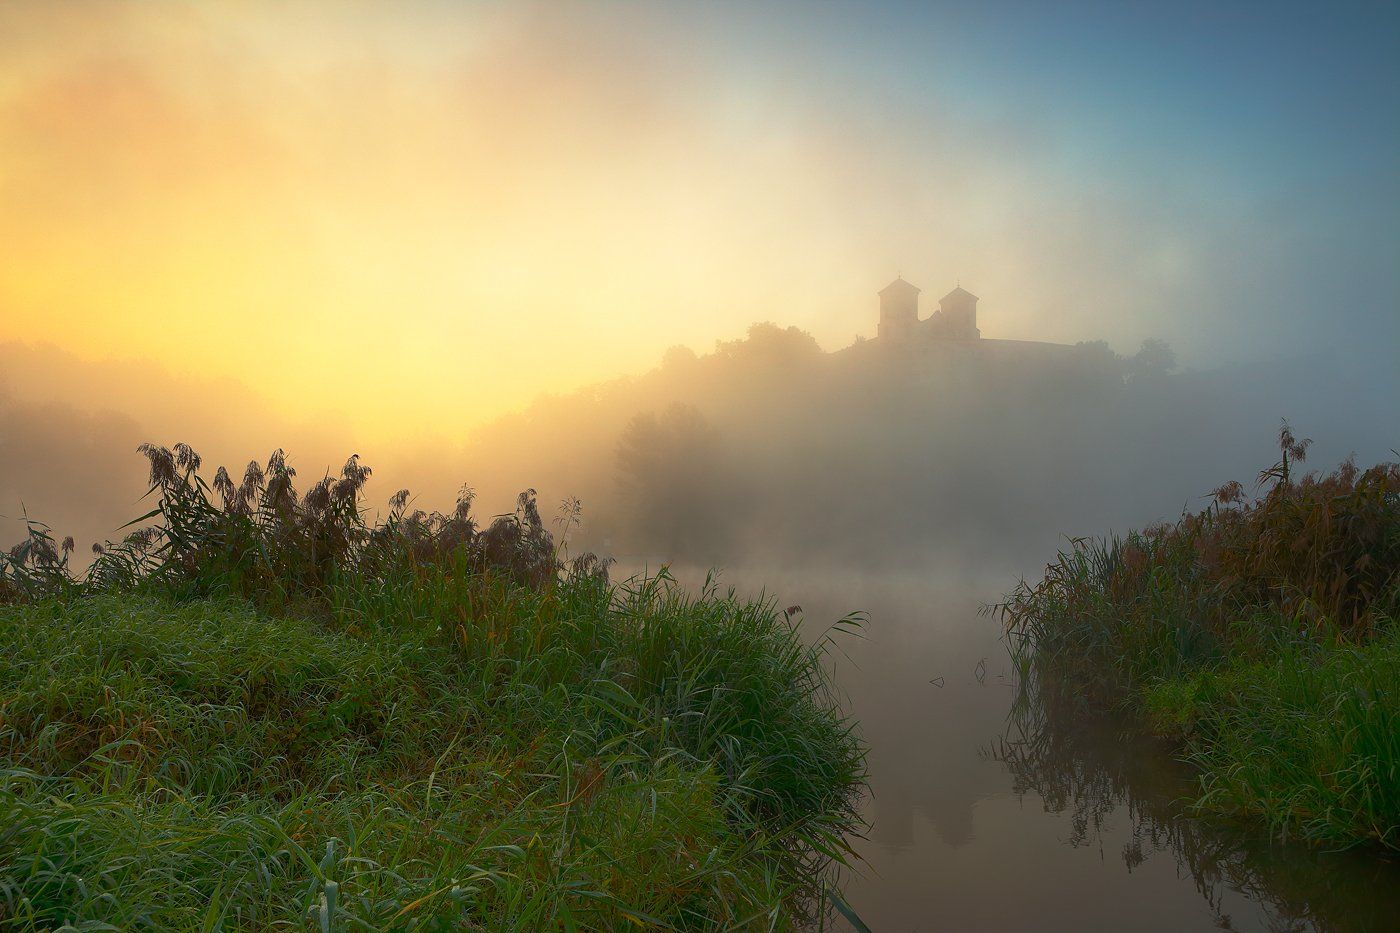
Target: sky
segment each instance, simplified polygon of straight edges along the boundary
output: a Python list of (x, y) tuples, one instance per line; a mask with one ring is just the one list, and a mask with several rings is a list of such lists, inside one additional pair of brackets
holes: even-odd
[(292, 419), (333, 419), (380, 440), (458, 435), (536, 397), (651, 368), (673, 344), (704, 351), (762, 319), (805, 329), (831, 350), (876, 331), (876, 291), (899, 273), (925, 289), (925, 308), (956, 283), (979, 295), (983, 336), (1068, 342), (1103, 338), (1124, 353), (1151, 335), (1169, 340), (1185, 363), (1201, 367), (1335, 349), (1394, 374), (1400, 330), (1400, 9), (1393, 4), (1073, 3), (874, 4), (43, 2), (0, 1), (0, 339), (50, 344), (85, 360), (149, 361), (178, 375), (244, 382)]

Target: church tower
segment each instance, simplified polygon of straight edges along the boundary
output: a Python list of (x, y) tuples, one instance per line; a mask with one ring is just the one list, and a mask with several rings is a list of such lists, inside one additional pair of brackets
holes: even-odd
[(954, 339), (974, 339), (981, 336), (976, 321), (976, 313), (977, 297), (959, 286), (939, 300), (942, 336)]
[(880, 304), (880, 316), (878, 330), (878, 337), (894, 340), (906, 340), (912, 337), (918, 322), (918, 304), (920, 289), (899, 277), (879, 292)]

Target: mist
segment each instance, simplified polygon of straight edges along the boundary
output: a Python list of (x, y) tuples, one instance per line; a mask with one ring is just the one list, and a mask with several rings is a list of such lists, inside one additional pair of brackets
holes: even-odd
[[(258, 5), (8, 5), (0, 14), (0, 229), (10, 248), (0, 274), (0, 337), (53, 343), (86, 359), (149, 361), (182, 378), (232, 379), (253, 387), (294, 424), (331, 415), (368, 441), (448, 443), (546, 393), (562, 394), (651, 367), (672, 344), (703, 352), (760, 320), (801, 327), (831, 351), (870, 331), (868, 296), (899, 272), (932, 288), (967, 282), (990, 307), (985, 336), (1070, 343), (1101, 338), (1128, 352), (1155, 335), (1199, 368), (1334, 349), (1393, 372), (1400, 282), (1392, 259), (1395, 117), (1380, 101), (1390, 49), (1355, 13), (1259, 18), (1200, 4), (1165, 22), (1158, 11), (1088, 4), (1004, 19), (970, 10), (829, 5), (819, 17), (785, 5), (752, 7), (509, 5), (460, 13), (425, 3), (404, 16), (366, 8), (340, 19), (312, 2), (295, 16), (334, 27), (286, 31), (279, 10)], [(1252, 115), (1247, 133), (1230, 125), (1235, 113)]]
[(758, 916), (778, 929), (1277, 929), (1376, 929), (1400, 915), (1400, 799), (1394, 791), (1400, 636), (1400, 11), (1365, 2), (713, 2), (293, 2), (0, 3), (0, 807), (19, 827), (0, 842), (0, 915), (47, 926), (320, 925), (724, 929)]
[(1309, 465), (1326, 471), (1353, 454), (1363, 464), (1389, 457), (1399, 428), (1390, 404), (1396, 384), (1379, 373), (1358, 371), (1335, 353), (1201, 369), (1185, 365), (1137, 369), (1138, 347), (1117, 355), (1100, 341), (1068, 346), (924, 341), (904, 348), (876, 338), (828, 353), (798, 328), (763, 324), (701, 356), (677, 347), (651, 372), (537, 403), (482, 430), (462, 452), (469, 474), (494, 498), (507, 492), (512, 474), (525, 479), (548, 501), (577, 495), (585, 504), (584, 542), (601, 553), (719, 565), (848, 566), (894, 570), (955, 566), (970, 572), (1027, 573), (1071, 536), (1122, 532), (1200, 509), (1219, 484), (1235, 478), (1249, 484), (1271, 460), (1282, 418), (1316, 441)]
[[(1400, 274), (1394, 261), (1397, 118), (1384, 99), (1395, 48), (1358, 6), (1267, 17), (1202, 3), (1166, 11), (1088, 3), (1005, 16), (959, 7), (730, 7), (526, 4), (458, 11), (423, 3), (401, 17), (367, 7), (342, 17), (313, 2), (291, 12), (254, 5), (8, 5), (0, 14), (0, 228), (9, 248), (0, 272), (0, 374), (10, 413), (2, 515), (33, 514), (99, 538), (131, 497), (129, 449), (142, 440), (185, 440), (231, 466), (283, 446), (310, 473), (358, 452), (375, 466), (384, 497), (407, 485), (428, 505), (449, 501), (464, 481), (502, 510), (523, 487), (584, 500), (590, 547), (728, 562), (753, 558), (898, 560), (945, 547), (1042, 550), (1060, 534), (1170, 515), (1223, 480), (1257, 472), (1281, 417), (1318, 439), (1317, 461), (1382, 457), (1395, 442), (1396, 418), (1382, 401), (1400, 395)], [(935, 297), (961, 281), (982, 297), (982, 337), (1071, 345), (1102, 340), (1127, 358), (1149, 337), (1167, 341), (1181, 368), (1158, 383), (1089, 387), (1070, 372), (1027, 374), (934, 361), (889, 366), (851, 341), (876, 336), (875, 291), (900, 272)], [(688, 479), (624, 491), (617, 449), (633, 418), (656, 418), (657, 443), (704, 443)], [(66, 450), (65, 435), (94, 443), (104, 430), (122, 434), (109, 458)], [(46, 449), (22, 425), (83, 424), (96, 416), (100, 431), (59, 431)], [(679, 469), (647, 458), (671, 456), (651, 444), (627, 470)], [(758, 321), (810, 337), (746, 336)], [(317, 25), (291, 40), (279, 16)], [(39, 469), (41, 448), (72, 465)]]
[[(1073, 345), (878, 337), (827, 352), (801, 328), (764, 322), (702, 354), (674, 346), (653, 369), (536, 401), (452, 440), (432, 436), (415, 443), (378, 443), (332, 418), (300, 423), (278, 416), (273, 401), (234, 380), (182, 379), (147, 363), (87, 362), (51, 347), (11, 343), (1, 347), (4, 430), (0, 447), (0, 515), (35, 518), (84, 542), (101, 542), (136, 515), (144, 484), (137, 444), (185, 442), (231, 470), (283, 447), (304, 477), (319, 477), (356, 453), (375, 470), (369, 496), (380, 503), (407, 487), (417, 508), (446, 508), (467, 485), (487, 513), (509, 512), (519, 491), (535, 489), (547, 510), (576, 497), (584, 511), (572, 545), (629, 563), (880, 569), (905, 573), (921, 567), (1005, 577), (1029, 573), (1072, 536), (1116, 533), (1194, 512), (1226, 480), (1250, 481), (1270, 460), (1281, 420), (1316, 441), (1308, 466), (1326, 471), (1352, 455), (1363, 465), (1392, 456), (1400, 430), (1392, 403), (1397, 385), (1386, 372), (1358, 368), (1337, 352), (1202, 369), (1167, 355), (1086, 340)], [(996, 308), (983, 308), (978, 322), (995, 326)], [(865, 313), (877, 318), (873, 295)]]

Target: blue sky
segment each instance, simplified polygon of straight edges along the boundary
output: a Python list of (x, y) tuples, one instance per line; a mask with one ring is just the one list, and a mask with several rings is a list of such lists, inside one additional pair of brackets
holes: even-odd
[[(858, 6), (820, 4), (765, 11), (754, 31), (733, 38), (732, 53), (739, 75), (778, 82), (787, 68), (794, 86), (820, 71), (822, 105), (875, 114), (893, 127), (917, 127), (963, 135), (970, 144), (1060, 190), (1066, 203), (1107, 193), (1185, 238), (1209, 239), (1208, 264), (1192, 282), (1198, 298), (1250, 327), (1270, 331), (1250, 349), (1255, 353), (1312, 346), (1319, 337), (1331, 340), (1344, 323), (1364, 345), (1400, 338), (1400, 4), (994, 2)], [(1236, 339), (1247, 328), (1224, 328)]]

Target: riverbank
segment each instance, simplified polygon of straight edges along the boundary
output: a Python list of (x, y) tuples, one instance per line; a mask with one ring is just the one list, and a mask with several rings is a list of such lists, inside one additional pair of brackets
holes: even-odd
[(40, 528), (0, 569), (0, 827), (0, 918), (24, 929), (89, 924), (172, 929), (319, 925), (320, 929), (477, 927), (495, 929), (732, 928), (760, 916), (765, 927), (793, 928), (830, 898), (828, 866), (843, 857), (863, 778), (863, 750), (827, 687), (822, 646), (806, 646), (785, 613), (714, 589), (688, 596), (663, 576), (615, 584), (595, 561), (563, 562), (528, 497), (517, 514), (477, 530), (464, 503), (450, 516), (404, 515), (401, 500), (382, 525), (364, 527), (352, 461), (341, 480), (298, 496), (286, 490), (284, 465), (257, 474), (246, 497), (221, 474), (211, 489), (230, 491), (219, 505), (197, 475), (197, 458), (153, 454), (154, 530), (106, 549), (83, 575), (68, 572), (65, 549)]
[(1040, 582), (1017, 589), (1000, 608), (1025, 676), (1079, 693), (1100, 707), (1125, 706), (1157, 733), (1175, 740), (1201, 776), (1195, 803), (1201, 810), (1264, 821), (1277, 835), (1400, 850), (1400, 502), (1400, 467), (1385, 463), (1364, 472), (1347, 463), (1327, 477), (1296, 475), (1307, 448), (1285, 426), (1280, 437), (1281, 459), (1260, 476), (1261, 494), (1249, 499), (1238, 482), (1219, 488), (1210, 507), (1177, 522), (1106, 540), (1079, 540), (1051, 564)]

